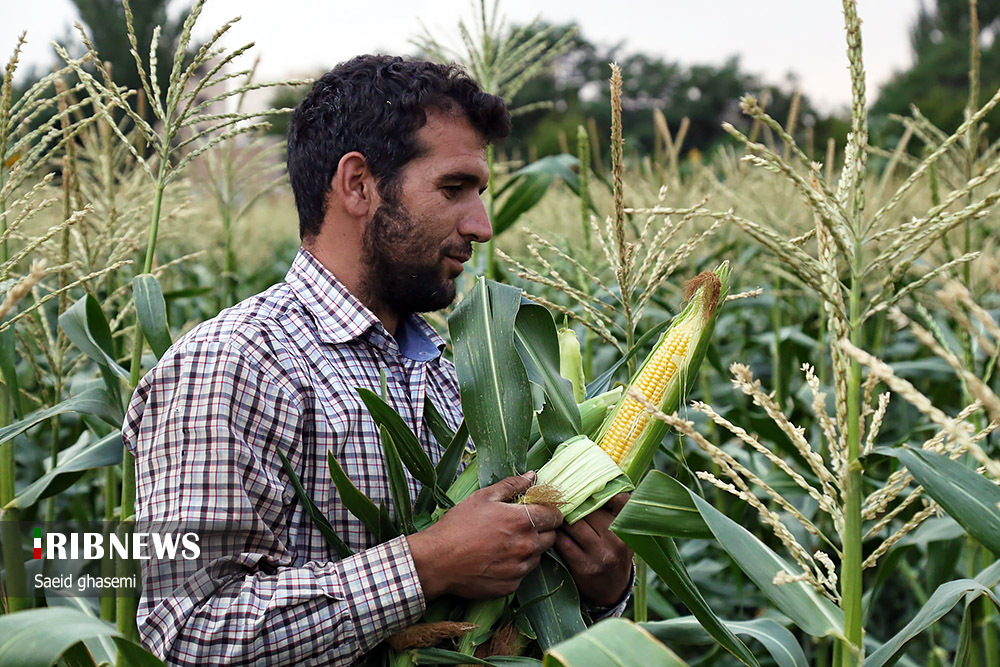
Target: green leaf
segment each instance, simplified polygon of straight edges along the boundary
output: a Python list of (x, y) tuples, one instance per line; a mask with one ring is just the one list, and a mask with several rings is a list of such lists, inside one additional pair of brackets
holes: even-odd
[(80, 299), (59, 316), (58, 321), (68, 339), (86, 355), (98, 364), (108, 393), (116, 402), (121, 415), (117, 420), (119, 426), (124, 418), (124, 414), (121, 409), (122, 402), (120, 380), (129, 380), (129, 373), (117, 363), (114, 357), (114, 345), (107, 319), (99, 303), (93, 296), (88, 294)]
[(579, 162), (574, 156), (566, 154), (554, 156), (547, 156), (522, 168), (513, 174), (496, 194), (497, 200), (504, 200), (495, 210), (492, 217), (494, 236), (498, 235), (510, 227), (526, 212), (532, 208), (542, 199), (553, 182), (558, 178), (567, 183), (574, 192), (579, 192), (579, 177), (573, 168)]
[(0, 664), (21, 667), (49, 667), (80, 642), (90, 639), (111, 638), (125, 659), (125, 664), (141, 667), (163, 667), (164, 663), (139, 645), (125, 639), (111, 624), (76, 610), (65, 608), (46, 608), (31, 610), (0, 616)]
[(909, 470), (915, 479), (935, 501), (973, 537), (991, 552), (1000, 554), (1000, 488), (972, 469), (942, 454), (905, 446), (879, 451), (897, 457)]
[(550, 554), (546, 553), (541, 556), (540, 564), (522, 580), (516, 594), (519, 604), (525, 605), (531, 603), (526, 609), (525, 614), (536, 633), (539, 645), (545, 650), (585, 630), (586, 626), (581, 613), (579, 595), (572, 577), (565, 567)]
[(137, 315), (144, 335), (157, 359), (161, 358), (172, 343), (167, 320), (166, 304), (159, 281), (150, 274), (140, 274), (133, 279), (133, 294)]
[(95, 442), (83, 439), (59, 453), (58, 464), (16, 495), (3, 509), (16, 508), (25, 509), (39, 500), (58, 494), (76, 482), (86, 471), (121, 463), (123, 456), (123, 444), (120, 431), (116, 431)]
[(7, 387), (8, 392), (11, 398), (15, 416), (18, 420), (24, 417), (23, 406), (16, 369), (16, 357), (15, 352), (16, 338), (14, 328), (10, 327), (0, 332), (0, 372)]
[(436, 471), (439, 485), (445, 488), (449, 487), (454, 481), (469, 438), (468, 424), (463, 420), (459, 428), (450, 441), (436, 467)]
[(310, 517), (335, 553), (342, 558), (350, 557), (354, 552), (338, 535), (326, 516), (322, 514), (304, 488), (294, 468), (286, 456), (280, 449), (276, 448), (277, 453), (281, 460), (284, 469), (288, 475), (297, 495)]
[(469, 430), (478, 452), (480, 486), (484, 487), (524, 470), (532, 418), (532, 400), (528, 377), (514, 344), (514, 327), (521, 300), (521, 289), (479, 279), (471, 291), (449, 317), (449, 326), (454, 348), (454, 357), (464, 411)]
[(780, 570), (795, 575), (798, 570), (790, 565), (745, 528), (725, 516), (704, 500), (689, 490), (694, 501), (706, 523), (716, 538), (737, 564), (758, 587), (778, 608), (806, 633), (816, 637), (825, 636), (842, 638), (844, 633), (844, 613), (826, 598), (822, 597), (810, 586), (802, 581), (778, 585), (773, 583), (774, 578)]
[[(805, 655), (795, 636), (787, 629), (772, 619), (757, 619), (750, 621), (721, 621), (733, 634), (759, 641), (771, 655), (778, 667), (808, 667)], [(639, 624), (642, 628), (648, 631), (658, 639), (669, 645), (674, 644), (708, 644), (715, 640), (692, 615), (668, 620)]]
[[(635, 527), (638, 532), (619, 534), (641, 545), (640, 536), (651, 541), (656, 534), (666, 537), (684, 537), (693, 534), (703, 534), (699, 524), (690, 517), (690, 506), (696, 509), (705, 525), (742, 570), (777, 607), (806, 633), (815, 636), (843, 637), (844, 617), (842, 611), (804, 582), (775, 585), (772, 580), (780, 570), (794, 575), (798, 571), (747, 530), (721, 513), (695, 493), (675, 480), (669, 483), (664, 480), (665, 474), (657, 471), (650, 471), (636, 490), (635, 497), (659, 500), (676, 498), (678, 488), (684, 488), (693, 504), (677, 503), (677, 509), (671, 509), (672, 503), (660, 502), (656, 508), (658, 519), (654, 522), (645, 522), (641, 516), (641, 506), (623, 509), (624, 519), (616, 519), (611, 528), (617, 532), (624, 526)], [(665, 551), (670, 547), (659, 544)]]
[(378, 395), (365, 388), (357, 388), (358, 393), (368, 409), (373, 419), (380, 429), (385, 429), (392, 437), (393, 443), (403, 464), (413, 477), (426, 486), (433, 487), (436, 483), (436, 473), (433, 463), (422, 447), (417, 437), (399, 414)]
[(574, 398), (571, 383), (561, 376), (557, 332), (551, 315), (547, 309), (524, 299), (516, 317), (515, 324), (516, 346), (530, 381), (542, 387), (546, 397), (546, 406), (548, 414), (546, 428), (541, 429), (543, 435), (550, 434), (546, 439), (558, 443), (582, 433), (580, 411)]
[(429, 397), (425, 396), (423, 413), (425, 422), (437, 441), (439, 445), (443, 448), (447, 447), (454, 437), (454, 433), (445, 421)]
[(546, 667), (620, 667), (626, 665), (635, 665), (665, 667), (687, 667), (685, 663), (676, 654), (641, 627), (627, 620), (619, 618), (608, 618), (594, 625), (589, 630), (553, 647), (546, 654), (542, 664)]
[(622, 533), (653, 536), (663, 535), (663, 526), (669, 524), (671, 536), (679, 538), (713, 538), (712, 533), (695, 505), (687, 488), (668, 475), (653, 469), (648, 473), (635, 491), (612, 525), (612, 529), (617, 533)]
[(395, 529), (387, 512), (384, 508), (380, 510), (367, 496), (357, 489), (340, 465), (332, 452), (328, 452), (328, 462), (331, 478), (343, 504), (352, 514), (362, 522), (370, 533), (374, 536), (377, 543), (381, 543), (395, 537), (399, 534)]
[(974, 579), (962, 579), (949, 582), (938, 587), (928, 600), (906, 626), (869, 656), (864, 662), (864, 667), (880, 667), (894, 662), (903, 651), (907, 643), (940, 619), (968, 594), (970, 601), (982, 595), (988, 596), (999, 609), (1000, 600), (991, 590), (1000, 580), (1000, 560), (982, 572)]
[(690, 610), (704, 629), (724, 648), (731, 653), (744, 664), (756, 667), (759, 663), (750, 651), (714, 613), (694, 583), (687, 571), (672, 539), (665, 537), (658, 537), (625, 533), (619, 533), (622, 539), (664, 580), (669, 590), (681, 600)]
[(85, 354), (101, 366), (107, 368), (123, 380), (128, 380), (130, 374), (114, 360), (114, 347), (109, 324), (99, 303), (93, 296), (88, 294), (80, 299), (59, 316), (59, 324), (69, 339)]
[(514, 172), (511, 176), (497, 192), (496, 196), (502, 196), (516, 184), (521, 176), (530, 174), (547, 173), (560, 178), (568, 185), (575, 194), (579, 192), (579, 177), (574, 169), (580, 163), (576, 156), (569, 154), (561, 154), (553, 156), (546, 156), (527, 165)]
[(0, 443), (5, 442), (54, 416), (69, 413), (78, 413), (91, 415), (99, 417), (111, 425), (120, 427), (123, 417), (120, 406), (111, 399), (102, 387), (92, 387), (51, 407), (36, 411), (30, 414), (22, 420), (0, 429)]
[(467, 655), (459, 652), (436, 648), (421, 648), (408, 651), (406, 655), (412, 659), (414, 664), (449, 665), (485, 665), (489, 667), (532, 667), (542, 665), (541, 661), (531, 658), (519, 656), (502, 656), (490, 657), (486, 660)]
[(391, 434), (385, 426), (380, 426), (381, 444), (394, 508), (397, 527), (402, 534), (408, 535), (415, 532), (412, 513), (412, 503), (402, 461)]

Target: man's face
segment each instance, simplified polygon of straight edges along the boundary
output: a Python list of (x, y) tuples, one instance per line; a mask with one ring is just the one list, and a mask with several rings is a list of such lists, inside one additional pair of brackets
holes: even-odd
[(427, 124), (416, 133), (425, 153), (404, 166), (394, 189), (386, 193), (365, 229), (362, 240), (362, 289), (369, 298), (392, 309), (398, 316), (444, 308), (454, 300), (456, 292), (455, 279), (472, 253), (472, 242), (484, 242), (492, 236), (492, 228), (480, 195), (487, 185), (488, 171), (485, 146), (477, 133), (461, 115), (429, 111)]

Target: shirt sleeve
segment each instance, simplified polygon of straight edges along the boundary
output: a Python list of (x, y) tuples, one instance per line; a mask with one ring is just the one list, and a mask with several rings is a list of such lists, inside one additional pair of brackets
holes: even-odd
[[(280, 449), (298, 471), (314, 446), (304, 404), (259, 333), (221, 340), (192, 341), (169, 353), (140, 384), (127, 413), (122, 435), (136, 458), (138, 531), (169, 530), (198, 533), (200, 550), (198, 558), (143, 562), (143, 591), (137, 622), (143, 642), (170, 665), (252, 665), (350, 664), (389, 635), (416, 621), (426, 606), (406, 538), (398, 538), (339, 560), (331, 552), (329, 561), (305, 560), (302, 545), (319, 537), (295, 495), (276, 451)], [(305, 473), (302, 480), (307, 490), (321, 481)]]

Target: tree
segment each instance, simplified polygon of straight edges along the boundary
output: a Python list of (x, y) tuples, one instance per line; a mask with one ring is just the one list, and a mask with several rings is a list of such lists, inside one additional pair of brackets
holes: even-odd
[[(937, 0), (932, 10), (922, 5), (910, 35), (914, 61), (909, 69), (895, 75), (880, 91), (873, 113), (883, 116), (894, 113), (908, 116), (911, 103), (937, 127), (949, 133), (962, 124), (969, 99), (970, 41), (970, 13), (968, 0)], [(987, 38), (1000, 32), (1000, 0), (978, 0), (978, 11), (981, 39), (980, 96), (975, 103), (977, 107), (987, 100), (1000, 86), (1000, 42)], [(1000, 136), (1000, 112), (995, 111), (986, 117), (990, 127), (988, 134), (992, 140)], [(880, 134), (899, 133), (898, 126), (883, 124)]]

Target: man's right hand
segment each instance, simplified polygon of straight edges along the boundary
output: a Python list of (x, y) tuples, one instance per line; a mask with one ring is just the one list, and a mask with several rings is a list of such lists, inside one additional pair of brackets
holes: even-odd
[(556, 538), (555, 530), (563, 521), (562, 514), (555, 508), (508, 502), (522, 495), (534, 481), (534, 472), (506, 478), (488, 487), (478, 490), (444, 514), (437, 523), (408, 537), (409, 548), (427, 601), (444, 594), (452, 594), (472, 599), (501, 597), (513, 593), (524, 577), (538, 565), (542, 553), (552, 547)]

